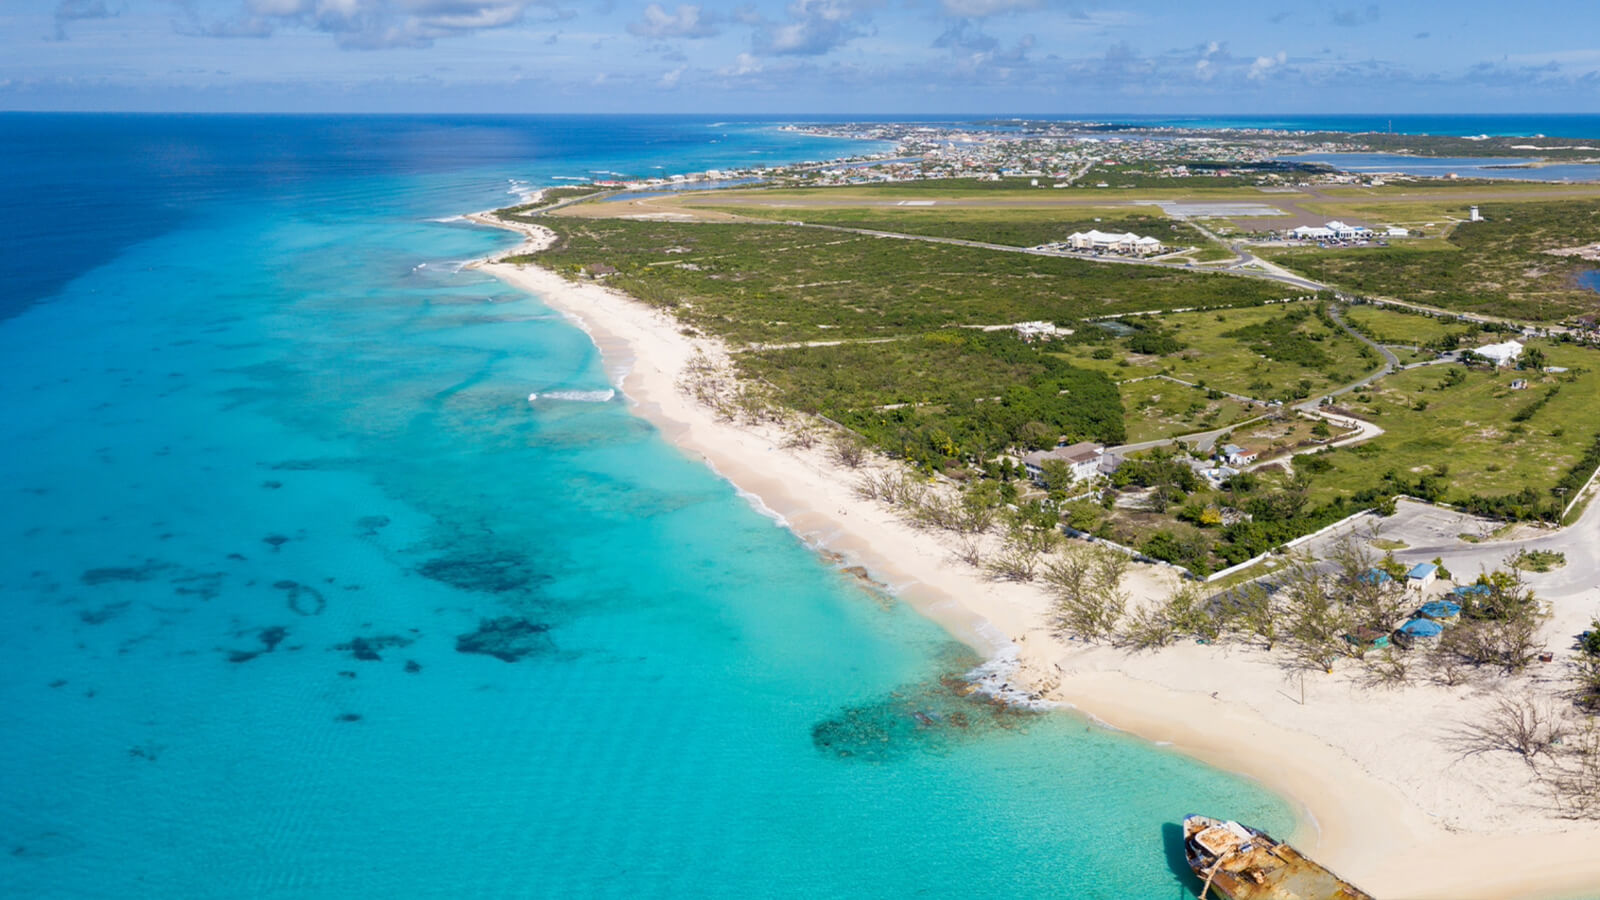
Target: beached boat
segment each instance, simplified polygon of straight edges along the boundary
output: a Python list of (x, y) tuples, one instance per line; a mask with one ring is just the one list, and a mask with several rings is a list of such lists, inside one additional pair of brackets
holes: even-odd
[(1183, 821), (1185, 855), (1189, 866), (1206, 883), (1200, 898), (1219, 897), (1228, 900), (1373, 900), (1372, 896), (1341, 879), (1289, 846), (1256, 829), (1238, 823), (1190, 814)]

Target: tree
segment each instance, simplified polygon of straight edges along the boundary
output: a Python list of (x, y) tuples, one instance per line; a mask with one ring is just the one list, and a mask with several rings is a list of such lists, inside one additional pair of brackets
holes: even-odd
[(1089, 640), (1097, 640), (1112, 634), (1125, 611), (1128, 595), (1121, 586), (1130, 560), (1125, 555), (1107, 548), (1078, 543), (1070, 543), (1045, 565), (1043, 579), (1055, 600), (1057, 613), (1062, 624), (1069, 632)]

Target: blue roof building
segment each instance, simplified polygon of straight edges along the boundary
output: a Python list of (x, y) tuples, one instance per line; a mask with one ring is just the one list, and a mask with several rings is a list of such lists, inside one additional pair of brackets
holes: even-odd
[(1430, 563), (1423, 563), (1415, 565), (1409, 572), (1408, 575), (1409, 580), (1427, 582), (1432, 580), (1436, 575), (1438, 569), (1437, 565)]
[(1357, 576), (1357, 580), (1364, 584), (1375, 585), (1380, 585), (1388, 583), (1392, 581), (1391, 576), (1386, 571), (1376, 568), (1372, 568)]

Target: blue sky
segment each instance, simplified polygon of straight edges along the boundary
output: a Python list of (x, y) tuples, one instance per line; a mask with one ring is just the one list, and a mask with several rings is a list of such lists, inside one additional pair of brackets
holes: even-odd
[(1600, 4), (1593, 0), (1446, 3), (1076, 2), (1049, 0), (712, 0), (701, 3), (560, 0), (5, 0), (0, 7), (0, 109), (73, 109), (350, 111), (999, 113), (1600, 112)]

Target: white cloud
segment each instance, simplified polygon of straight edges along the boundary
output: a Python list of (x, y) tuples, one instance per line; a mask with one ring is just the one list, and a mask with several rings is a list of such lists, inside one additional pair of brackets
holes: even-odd
[(705, 14), (699, 5), (679, 5), (673, 13), (668, 13), (660, 4), (652, 3), (645, 8), (642, 21), (630, 23), (627, 27), (629, 33), (639, 36), (661, 39), (670, 38), (702, 38), (714, 36), (718, 33), (713, 16)]
[(753, 40), (755, 52), (765, 55), (788, 55), (811, 56), (824, 54), (863, 34), (861, 23), (867, 19), (870, 8), (876, 4), (870, 0), (794, 0), (786, 8), (788, 22), (774, 23), (747, 11), (740, 14), (743, 19), (758, 24)]
[(1004, 13), (1036, 9), (1042, 5), (1041, 0), (941, 0), (942, 8), (947, 15), (965, 18), (981, 18)]
[(1260, 56), (1252, 63), (1247, 73), (1249, 79), (1258, 81), (1265, 79), (1270, 72), (1284, 65), (1287, 61), (1287, 53), (1280, 50), (1275, 56)]
[(543, 8), (555, 18), (570, 15), (553, 7), (554, 0), (247, 0), (232, 18), (204, 22), (195, 16), (190, 24), (195, 32), (213, 37), (267, 37), (283, 26), (306, 28), (331, 34), (340, 47), (351, 49), (376, 49), (429, 46), (437, 39), (508, 27), (522, 21), (530, 9)]

